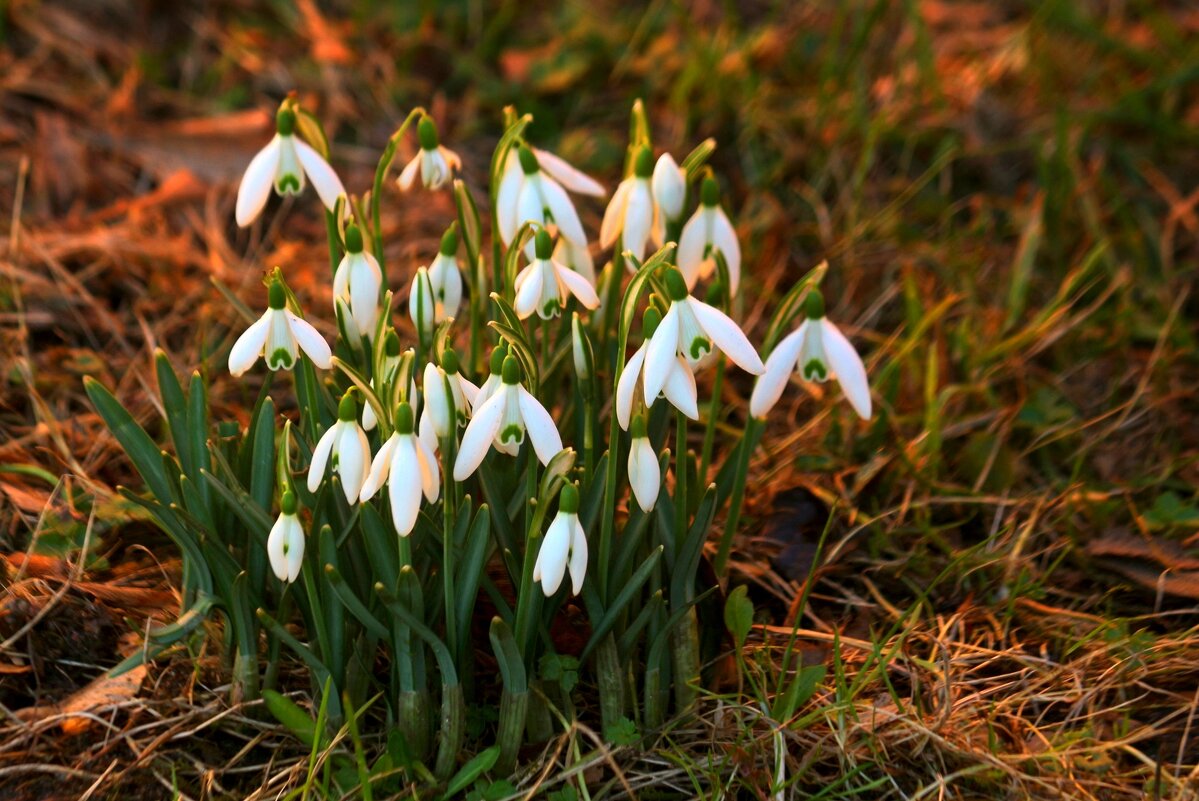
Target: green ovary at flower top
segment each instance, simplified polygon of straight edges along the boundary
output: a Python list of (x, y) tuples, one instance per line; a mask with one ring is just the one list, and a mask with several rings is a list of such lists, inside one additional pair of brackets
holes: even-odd
[(452, 179), (453, 171), (461, 170), (461, 161), (456, 153), (440, 144), (435, 123), (429, 117), (422, 117), (418, 125), (419, 151), (400, 173), (397, 182), (401, 190), (408, 190), (413, 186), (418, 173), (425, 188), (434, 190), (442, 188)]

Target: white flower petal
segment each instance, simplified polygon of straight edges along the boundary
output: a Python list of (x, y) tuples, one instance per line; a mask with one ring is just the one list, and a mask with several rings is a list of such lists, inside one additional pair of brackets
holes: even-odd
[(363, 408), (361, 421), (362, 426), (365, 431), (372, 431), (376, 427), (378, 422), (375, 414), (373, 405), (367, 402)]
[(305, 545), (304, 533), (298, 518), (292, 516), (288, 521), (285, 531), (286, 545), (286, 555), (285, 559), (287, 574), (286, 580), (290, 583), (295, 581), (299, 576), (302, 568)]
[(643, 371), (644, 381), (644, 395), (646, 399), (656, 398), (662, 390), (677, 354), (679, 345), (679, 304), (675, 301), (670, 307), (648, 344)]
[(325, 207), (331, 211), (335, 208), (338, 198), (346, 193), (343, 184), (332, 168), (321, 155), (305, 142), (296, 137), (294, 143), (296, 154), (307, 176), (311, 181)]
[(627, 206), (624, 217), (622, 247), (631, 252), (639, 260), (643, 259), (653, 220), (653, 201), (648, 182), (643, 179), (637, 179), (629, 193)]
[(821, 330), (825, 352), (831, 368), (851, 405), (863, 419), (870, 420), (872, 412), (872, 403), (869, 385), (864, 365), (853, 346), (837, 327), (826, 318), (821, 319)]
[(280, 581), (288, 581), (288, 565), (285, 550), (286, 545), (288, 516), (280, 515), (274, 523), (268, 536), (267, 545), (268, 558), (273, 572)]
[(586, 308), (592, 310), (598, 308), (600, 301), (594, 287), (580, 274), (566, 267), (555, 264), (554, 267), (557, 278), (562, 282), (573, 296)]
[(755, 375), (763, 373), (764, 367), (755, 349), (739, 326), (721, 311), (690, 296), (684, 301), (690, 307), (701, 327), (717, 348), (724, 352), (735, 363), (745, 371)]
[(656, 162), (651, 180), (651, 187), (655, 202), (666, 218), (674, 220), (679, 217), (683, 209), (686, 191), (685, 175), (669, 153), (663, 153)]
[(711, 231), (713, 248), (719, 250), (724, 257), (728, 268), (730, 287), (730, 294), (736, 294), (740, 280), (741, 252), (735, 230), (722, 208), (717, 207), (712, 213), (712, 227)]
[(527, 434), (540, 461), (545, 465), (564, 448), (555, 423), (549, 414), (536, 398), (521, 385), (517, 385), (516, 390), (520, 413), (525, 425)]
[(541, 297), (544, 279), (544, 272), (539, 263), (535, 261), (525, 267), (517, 277), (515, 284), (516, 290), (513, 307), (520, 319), (526, 319), (538, 310)]
[(517, 219), (520, 194), (525, 182), (523, 173), (518, 163), (514, 164), (518, 159), (515, 149), (509, 151), (508, 160), (497, 192), (496, 201), (497, 220), (501, 237), (505, 245), (511, 243), (522, 221)]
[(660, 488), (661, 477), (658, 459), (647, 437), (639, 437), (632, 440), (628, 460), (628, 471), (630, 485), (637, 503), (644, 512), (651, 512), (656, 503)]
[(621, 182), (614, 193), (606, 209), (602, 220), (599, 240), (601, 248), (610, 248), (619, 236), (625, 223), (626, 210), (630, 193), (636, 179), (631, 177)]
[(257, 153), (248, 166), (240, 182), (235, 209), (235, 216), (238, 226), (247, 227), (259, 216), (269, 197), (280, 158), (280, 137), (276, 134), (264, 148)]
[(702, 205), (685, 224), (680, 235), (677, 252), (677, 265), (687, 284), (688, 288), (693, 288), (700, 276), (700, 268), (704, 258), (704, 252), (706, 245), (706, 227), (703, 219), (704, 209)]
[(570, 550), (569, 569), (572, 581), (572, 595), (578, 595), (581, 591), (585, 579), (588, 560), (588, 548), (585, 533), (576, 516), (572, 515), (573, 525), (572, 538)]
[(320, 438), (313, 452), (307, 478), (307, 485), (309, 492), (316, 492), (324, 478), (330, 454), (337, 441), (342, 423), (338, 421), (331, 426)]
[(397, 180), (397, 184), (401, 190), (406, 191), (411, 188), (420, 170), (421, 164), (421, 153), (419, 152), (408, 163), (404, 168)]
[(540, 186), (541, 196), (553, 217), (554, 224), (561, 230), (561, 235), (579, 245), (586, 245), (586, 236), (577, 212), (573, 203), (560, 185), (543, 173), (536, 182)]
[(602, 197), (606, 194), (605, 188), (597, 181), (574, 167), (557, 155), (537, 148), (531, 148), (542, 170), (563, 186), (567, 190), (574, 193)]
[(581, 275), (594, 287), (596, 283), (596, 278), (592, 256), (586, 243), (577, 244), (563, 237), (559, 237), (551, 258), (560, 264), (570, 268)]
[(338, 472), (348, 504), (353, 505), (359, 496), (363, 484), (371, 466), (369, 444), (364, 433), (355, 422), (342, 423), (343, 427), (338, 444)]
[(256, 363), (263, 351), (269, 330), (270, 316), (269, 312), (261, 317), (242, 333), (234, 344), (229, 354), (228, 365), (230, 373), (236, 377), (240, 376)]
[(697, 389), (693, 372), (685, 359), (680, 356), (676, 356), (675, 363), (669, 373), (663, 386), (662, 391), (668, 401), (677, 409), (693, 420), (698, 420)]
[[(622, 371), (618, 381), (615, 399), (615, 408), (619, 424), (623, 430), (628, 430), (635, 393), (636, 386), (641, 374), (647, 348), (644, 342), (629, 360)], [(652, 399), (647, 399), (645, 404), (650, 405)]]
[(422, 491), (419, 467), (417, 463), (416, 442), (414, 436), (401, 436), (392, 457), (391, 475), (388, 483), (389, 497), (393, 522), (399, 536), (406, 536), (411, 533), (419, 513)]
[(463, 481), (475, 471), (486, 455), (499, 429), (502, 420), (507, 394), (504, 387), (492, 395), (481, 407), (477, 408), (463, 435), (453, 469), (453, 476), (456, 481)]
[(349, 277), (349, 291), (353, 317), (362, 336), (373, 337), (377, 322), (379, 309), (378, 302), (382, 281), (381, 267), (372, 255), (364, 251), (356, 255)]
[(289, 310), (284, 309), (291, 332), (299, 346), (308, 356), (314, 365), (322, 369), (330, 369), (332, 365), (332, 354), (327, 343), (315, 328)]
[(400, 435), (394, 433), (381, 447), (379, 451), (375, 456), (368, 474), (361, 489), (359, 499), (364, 502), (370, 499), (374, 495), (387, 479), (390, 473), (392, 455), (397, 445)]
[(572, 539), (572, 529), (571, 522), (566, 515), (559, 514), (554, 519), (548, 529), (542, 542), (534, 567), (533, 580), (541, 582), (544, 595), (549, 597), (556, 593), (561, 584), (566, 568), (566, 563)]
[(753, 417), (763, 418), (771, 410), (781, 396), (797, 363), (810, 323), (806, 320), (801, 326), (778, 343), (765, 363), (763, 373), (756, 382), (750, 399), (750, 412)]
[(436, 502), (439, 496), (440, 486), (440, 473), (439, 466), (433, 452), (423, 440), (415, 438), (417, 457), (419, 463), (422, 489), (427, 499), (431, 503)]

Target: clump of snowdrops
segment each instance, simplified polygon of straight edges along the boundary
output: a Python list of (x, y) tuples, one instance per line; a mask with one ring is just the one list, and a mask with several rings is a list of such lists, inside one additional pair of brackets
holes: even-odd
[[(698, 607), (713, 589), (697, 577), (714, 518), (725, 518), (713, 562), (721, 575), (739, 519), (749, 457), (762, 435), (763, 420), (795, 374), (807, 381), (836, 377), (856, 412), (869, 419), (872, 403), (862, 361), (823, 310), (820, 265), (782, 295), (759, 351), (734, 320), (741, 305), (741, 251), (708, 160), (716, 144), (706, 140), (680, 161), (654, 150), (642, 105), (635, 103), (624, 175), (607, 205), (597, 244), (588, 239), (573, 197), (607, 197), (604, 186), (525, 138), (530, 117), (509, 112), (486, 179), (490, 224), (485, 226), (457, 155), (440, 143), (434, 120), (415, 109), (389, 139), (368, 192), (350, 195), (329, 163), (329, 144), (317, 120), (289, 96), (277, 111), (277, 135), (251, 160), (237, 194), (236, 221), (246, 227), (262, 215), (271, 195), (302, 194), (309, 183), (326, 210), (333, 292), (328, 307), (307, 314), (333, 317), (338, 334), (332, 347), (307, 319), (278, 266), (266, 274), (260, 317), (241, 305), (248, 326), (225, 349), (230, 374), (262, 381), (247, 425), (209, 419), (207, 372), (194, 372), (185, 388), (161, 352), (155, 366), (172, 452), (163, 451), (103, 386), (89, 379), (86, 390), (146, 483), (148, 494), (121, 490), (144, 509), (183, 552), (183, 611), (175, 623), (149, 632), (146, 648), (122, 667), (200, 636), (199, 624), (218, 611), (237, 698), (252, 699), (274, 687), (285, 655), (303, 661), (324, 714), (336, 721), (379, 699), (408, 754), (447, 777), (457, 766), (467, 738), (467, 708), (492, 706), (497, 766), (510, 771), (522, 742), (547, 738), (574, 715), (577, 703), (599, 708), (607, 737), (652, 729), (694, 705), (703, 663)], [(457, 212), (429, 263), (415, 272), (404, 304), (416, 335), (407, 342), (393, 325), (396, 300), (386, 283), (380, 207), (400, 142), (412, 131), (420, 149), (397, 176), (401, 192), (452, 192)], [(729, 364), (757, 379), (739, 437), (722, 434), (722, 386)], [(550, 632), (569, 604), (582, 642), (566, 653)], [(280, 416), (272, 396), (292, 393), (299, 413)], [(483, 637), (478, 621), (482, 604), (495, 610)], [(611, 258), (597, 276), (592, 258), (603, 252)]]

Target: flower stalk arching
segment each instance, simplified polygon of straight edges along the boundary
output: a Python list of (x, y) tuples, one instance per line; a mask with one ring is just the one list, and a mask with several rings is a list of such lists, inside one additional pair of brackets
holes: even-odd
[(372, 229), (371, 233), (375, 258), (383, 269), (386, 269), (383, 244), (380, 209), (383, 184), (394, 157), (400, 141), (414, 120), (428, 116), (426, 111), (421, 107), (416, 107), (407, 115), (402, 123), (390, 137), (376, 168), (370, 199), (370, 208)]

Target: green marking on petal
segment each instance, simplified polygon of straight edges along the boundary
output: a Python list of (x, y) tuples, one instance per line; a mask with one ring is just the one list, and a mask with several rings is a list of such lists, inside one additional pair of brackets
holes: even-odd
[(542, 314), (543, 318), (550, 318), (559, 316), (561, 309), (561, 304), (557, 299), (553, 299), (546, 302), (543, 307)]
[(504, 443), (511, 443), (519, 445), (523, 442), (525, 432), (523, 428), (516, 424), (510, 424), (501, 431), (500, 436), (500, 441)]
[(268, 367), (273, 370), (280, 370), (278, 369), (290, 370), (294, 365), (294, 360), (291, 354), (285, 349), (279, 348), (270, 354), (267, 360)]
[(805, 380), (822, 382), (826, 380), (828, 376), (827, 368), (819, 359), (812, 359), (803, 365), (803, 373)]
[(692, 360), (698, 360), (711, 351), (711, 343), (706, 337), (696, 337), (690, 344), (688, 351)]
[(276, 192), (281, 195), (286, 194), (296, 194), (300, 193), (302, 186), (298, 177), (290, 172), (277, 177), (275, 184)]

